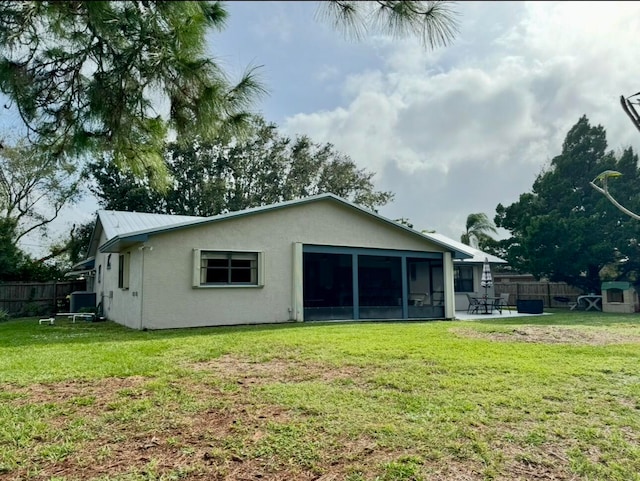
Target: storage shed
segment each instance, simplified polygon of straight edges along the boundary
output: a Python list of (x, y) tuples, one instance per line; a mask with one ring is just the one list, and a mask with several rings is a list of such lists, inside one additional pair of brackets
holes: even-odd
[(618, 281), (602, 283), (602, 308), (604, 312), (619, 313), (629, 313), (638, 312), (640, 305), (638, 295), (634, 287), (630, 282)]

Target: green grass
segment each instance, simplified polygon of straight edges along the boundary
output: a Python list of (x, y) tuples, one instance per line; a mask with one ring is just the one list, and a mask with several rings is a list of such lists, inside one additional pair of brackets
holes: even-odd
[(0, 322), (0, 479), (101, 480), (245, 479), (341, 479), (355, 481), (455, 479), (527, 479), (640, 480), (640, 324), (638, 316), (560, 311), (550, 316), (462, 322), (310, 324), (138, 332), (110, 323), (61, 323), (41, 326), (33, 319)]

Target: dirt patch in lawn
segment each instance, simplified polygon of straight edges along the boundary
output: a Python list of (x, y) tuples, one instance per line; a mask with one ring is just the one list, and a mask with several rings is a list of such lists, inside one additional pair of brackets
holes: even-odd
[[(18, 396), (6, 402), (16, 406), (52, 404), (62, 408), (42, 415), (40, 421), (50, 426), (45, 436), (32, 437), (16, 454), (20, 461), (9, 470), (0, 466), (0, 480), (47, 480), (61, 478), (68, 481), (100, 479), (126, 480), (141, 479), (222, 480), (233, 481), (249, 480), (268, 481), (284, 480), (319, 481), (392, 479), (457, 480), (484, 480), (488, 476), (480, 459), (444, 452), (432, 457), (427, 446), (410, 450), (395, 446), (383, 436), (379, 440), (364, 431), (345, 429), (343, 434), (329, 421), (262, 399), (256, 400), (256, 388), (271, 382), (297, 383), (311, 381), (325, 382), (348, 381), (362, 387), (375, 369), (356, 366), (335, 366), (307, 361), (275, 359), (263, 362), (252, 362), (233, 356), (191, 364), (194, 375), (163, 379), (138, 377), (40, 384), (24, 387), (0, 386)], [(547, 463), (547, 458), (518, 460), (505, 450), (506, 461), (491, 478), (497, 480), (571, 479), (568, 462)], [(54, 459), (44, 453), (64, 444), (70, 445), (67, 453)]]
[(72, 404), (91, 404), (98, 403), (98, 407), (107, 403), (114, 399), (118, 393), (124, 390), (135, 390), (150, 380), (139, 375), (125, 378), (110, 378), (98, 381), (87, 381), (83, 380), (36, 384), (25, 387), (0, 386), (3, 391), (12, 393), (17, 395), (16, 404), (35, 404), (39, 405), (64, 402)]
[(230, 410), (209, 410), (174, 419), (171, 424), (155, 431), (145, 428), (137, 430), (135, 424), (125, 424), (106, 426), (101, 435), (84, 444), (81, 450), (59, 463), (42, 464), (40, 476), (31, 479), (48, 479), (53, 476), (71, 480), (87, 480), (107, 477), (111, 479), (256, 480), (296, 479), (307, 480), (315, 479), (317, 475), (307, 469), (293, 465), (289, 466), (280, 459), (255, 457), (247, 454), (265, 436), (267, 420), (277, 423), (286, 419), (286, 414), (278, 407), (265, 407), (256, 413), (239, 406)]
[(261, 384), (273, 382), (297, 382), (316, 381), (329, 382), (347, 379), (356, 381), (361, 380), (366, 376), (367, 370), (357, 366), (334, 366), (326, 364), (282, 359), (274, 359), (263, 362), (248, 361), (231, 355), (226, 355), (213, 360), (194, 364), (189, 367), (198, 371), (206, 371), (214, 373), (226, 379), (233, 379), (240, 384)]
[(476, 330), (471, 328), (453, 328), (451, 331), (460, 336), (470, 338), (487, 339), (497, 341), (554, 344), (575, 344), (600, 345), (640, 343), (640, 335), (621, 332), (617, 333), (601, 329), (593, 329), (565, 328), (553, 326), (520, 326), (509, 330), (489, 331)]

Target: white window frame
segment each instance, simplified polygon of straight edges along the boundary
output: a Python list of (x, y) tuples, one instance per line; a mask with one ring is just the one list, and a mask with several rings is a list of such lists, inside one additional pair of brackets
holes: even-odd
[[(260, 288), (264, 286), (264, 275), (265, 271), (264, 264), (264, 256), (262, 252), (253, 250), (221, 249), (205, 249), (193, 248), (193, 265), (192, 288), (207, 289), (211, 288), (216, 289), (254, 288)], [(203, 252), (207, 252), (225, 254), (257, 254), (257, 282), (253, 284), (240, 283), (236, 284), (226, 283), (206, 284), (201, 282), (201, 257)]]

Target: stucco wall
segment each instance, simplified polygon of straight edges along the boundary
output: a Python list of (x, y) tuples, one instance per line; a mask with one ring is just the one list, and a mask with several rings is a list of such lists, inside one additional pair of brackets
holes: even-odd
[[(293, 280), (295, 243), (441, 252), (442, 248), (364, 214), (331, 201), (319, 201), (227, 220), (197, 227), (167, 232), (151, 236), (147, 242), (145, 250), (132, 249), (131, 290), (140, 292), (136, 299), (143, 299), (142, 309), (134, 303), (113, 299), (111, 319), (133, 326), (155, 329), (165, 328), (285, 322), (293, 319), (295, 306)], [(194, 249), (262, 252), (264, 287), (193, 287)], [(136, 268), (144, 280), (143, 288), (133, 283)], [(142, 323), (136, 323), (134, 318), (142, 313)], [(116, 290), (126, 298), (129, 293)]]
[[(470, 294), (485, 295), (485, 289), (481, 285), (481, 280), (483, 268), (483, 264), (472, 264), (473, 270), (473, 277), (474, 289), (473, 293), (468, 293)], [(466, 293), (455, 293), (455, 309), (458, 311), (465, 311), (468, 309), (469, 303)], [(496, 291), (494, 285), (486, 290), (488, 296), (492, 297), (496, 296)]]
[[(140, 328), (141, 297), (140, 293), (142, 282), (141, 258), (143, 254), (135, 247), (124, 250), (122, 254), (130, 253), (129, 274), (129, 289), (122, 289), (118, 287), (119, 259), (119, 253), (97, 253), (95, 262), (96, 272), (102, 266), (100, 283), (97, 274), (94, 286), (98, 303), (102, 302), (103, 315), (109, 319), (114, 320), (128, 327), (135, 328)], [(100, 240), (100, 246), (107, 240), (102, 233)], [(109, 270), (108, 265), (109, 254), (111, 257)]]

